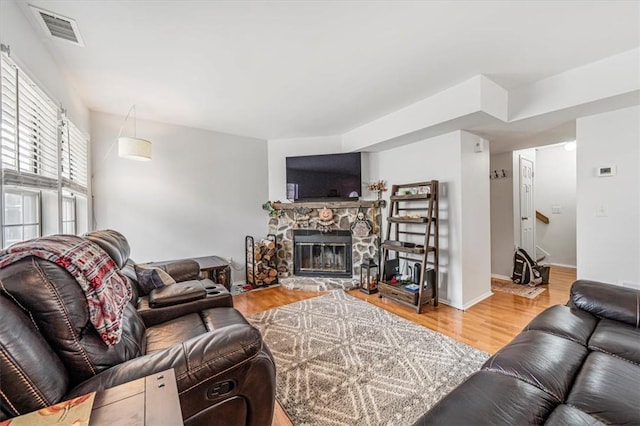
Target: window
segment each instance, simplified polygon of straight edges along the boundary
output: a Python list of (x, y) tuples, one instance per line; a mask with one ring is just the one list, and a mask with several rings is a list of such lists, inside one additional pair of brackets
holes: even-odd
[(3, 196), (4, 212), (3, 219), (3, 249), (14, 243), (28, 239), (39, 237), (41, 233), (40, 212), (40, 192), (17, 189), (5, 189)]
[(76, 204), (75, 197), (71, 196), (63, 196), (62, 201), (62, 233), (76, 235)]
[(83, 134), (55, 103), (8, 55), (6, 46), (2, 45), (0, 76), (1, 107), (0, 112), (0, 144), (1, 172), (0, 189), (2, 193), (2, 246), (6, 247), (18, 241), (60, 232), (70, 234), (87, 231), (88, 153), (88, 137)]

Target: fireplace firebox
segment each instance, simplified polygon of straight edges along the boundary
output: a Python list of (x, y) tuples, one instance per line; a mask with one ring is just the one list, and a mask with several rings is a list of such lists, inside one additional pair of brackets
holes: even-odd
[(294, 244), (294, 274), (299, 276), (352, 277), (352, 240), (350, 231), (338, 230), (326, 233), (314, 230), (294, 230), (293, 240)]

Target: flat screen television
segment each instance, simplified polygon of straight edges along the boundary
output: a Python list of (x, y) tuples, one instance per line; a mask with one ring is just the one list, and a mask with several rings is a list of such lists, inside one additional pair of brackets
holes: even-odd
[(286, 166), (287, 199), (294, 201), (331, 200), (357, 200), (362, 194), (361, 167), (361, 153), (350, 153), (288, 157), (286, 157)]

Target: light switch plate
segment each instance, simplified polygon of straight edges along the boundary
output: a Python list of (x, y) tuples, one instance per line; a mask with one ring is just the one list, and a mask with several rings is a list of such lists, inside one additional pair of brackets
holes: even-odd
[(605, 166), (601, 166), (596, 169), (596, 173), (598, 177), (606, 177), (615, 176), (616, 172), (616, 166), (614, 165), (609, 165)]

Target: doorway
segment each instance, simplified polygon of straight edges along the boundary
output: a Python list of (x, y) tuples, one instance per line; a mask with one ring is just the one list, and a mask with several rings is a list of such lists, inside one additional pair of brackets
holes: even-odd
[[(491, 272), (493, 278), (510, 281), (513, 268), (513, 257), (515, 248), (520, 246), (522, 238), (520, 224), (524, 222), (531, 225), (530, 238), (534, 243), (534, 248), (529, 254), (541, 263), (569, 267), (575, 274), (576, 256), (576, 151), (567, 151), (564, 147), (566, 143), (544, 144), (533, 148), (492, 153), (490, 157), (491, 246)], [(532, 195), (531, 209), (533, 214), (521, 215), (520, 178), (520, 156), (532, 161), (532, 179), (530, 191)], [(536, 211), (549, 218), (549, 223), (543, 223), (537, 218)], [(531, 218), (524, 221), (523, 217)]]
[(514, 175), (513, 190), (513, 200), (514, 246), (523, 248), (537, 261), (541, 263), (572, 268), (576, 268), (576, 159), (575, 142), (542, 146), (513, 152), (513, 166), (519, 171)]

